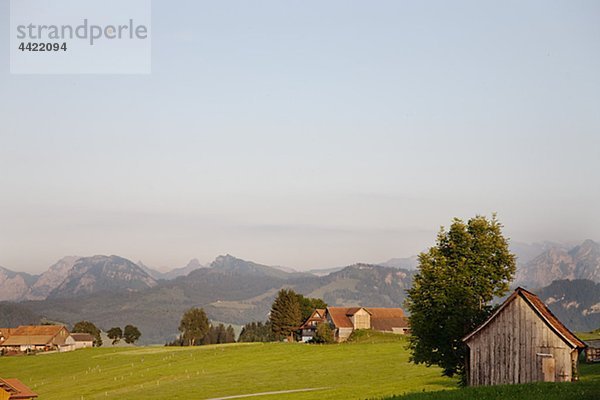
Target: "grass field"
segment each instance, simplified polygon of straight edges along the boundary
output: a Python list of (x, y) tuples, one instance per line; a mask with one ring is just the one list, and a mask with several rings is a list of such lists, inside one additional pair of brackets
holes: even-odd
[(388, 398), (387, 400), (467, 400), (471, 399), (484, 400), (503, 400), (508, 399), (531, 400), (600, 400), (600, 364), (588, 365), (584, 364), (580, 366), (581, 378), (580, 382), (556, 383), (540, 383), (520, 385), (508, 385), (487, 387), (471, 388), (438, 392), (412, 394)]
[(117, 399), (207, 399), (255, 393), (312, 388), (324, 388), (317, 391), (254, 397), (277, 399), (363, 399), (387, 396), (398, 393), (455, 388), (454, 380), (441, 378), (439, 369), (409, 364), (405, 338), (393, 335), (361, 335), (354, 343), (328, 346), (276, 343), (219, 345), (190, 348), (157, 347), (89, 349), (69, 353), (0, 358), (0, 376), (7, 378), (18, 378), (40, 394), (40, 400)]
[(576, 334), (578, 338), (585, 341), (586, 340), (600, 340), (600, 329), (597, 330), (593, 332), (584, 332), (578, 333)]
[(581, 381), (574, 383), (518, 385), (462, 389), (456, 390), (456, 381), (441, 377), (439, 369), (409, 364), (405, 337), (361, 331), (351, 343), (325, 346), (281, 343), (216, 345), (190, 348), (174, 347), (141, 347), (88, 349), (69, 353), (14, 357), (0, 357), (0, 376), (6, 378), (19, 378), (40, 394), (40, 400), (125, 399), (209, 399), (268, 392), (305, 389), (319, 389), (314, 391), (256, 396), (251, 399), (366, 399), (411, 400), (452, 400), (475, 399), (487, 400), (516, 399), (529, 400), (600, 399), (600, 365), (581, 365)]

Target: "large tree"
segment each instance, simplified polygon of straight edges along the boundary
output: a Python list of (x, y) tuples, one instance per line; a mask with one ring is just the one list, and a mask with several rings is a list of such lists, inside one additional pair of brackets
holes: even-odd
[(495, 215), (489, 220), (482, 216), (473, 217), (467, 223), (455, 218), (448, 231), (442, 227), (438, 235), (436, 245), (419, 256), (419, 271), (415, 276), (412, 288), (408, 290), (407, 306), (410, 312), (410, 319), (412, 334), (410, 340), (411, 358), (412, 362), (441, 366), (444, 375), (451, 376), (458, 375), (464, 385), (466, 377), (466, 360), (468, 349), (461, 339), (479, 325), (490, 315), (492, 299), (496, 296), (502, 296), (507, 292), (515, 271), (515, 257), (509, 250), (508, 240), (502, 235), (502, 226)]
[(275, 339), (277, 342), (286, 338), (290, 338), (302, 323), (302, 316), (298, 294), (290, 289), (281, 289), (279, 292), (272, 305), (270, 316), (271, 328)]
[(74, 333), (87, 333), (93, 336), (94, 340), (93, 344), (95, 347), (99, 347), (103, 344), (101, 336), (101, 330), (96, 327), (92, 322), (86, 321), (78, 321), (74, 326), (71, 332)]
[(209, 331), (209, 322), (207, 316), (202, 308), (191, 308), (184, 313), (179, 326), (179, 330), (184, 344), (192, 346), (200, 344)]
[(123, 337), (123, 330), (119, 327), (113, 327), (107, 331), (107, 335), (109, 339), (112, 339), (112, 344), (114, 345), (118, 343)]
[(136, 342), (141, 337), (141, 333), (137, 327), (132, 325), (126, 325), (124, 328), (123, 333), (123, 337), (125, 342), (129, 344), (132, 344)]

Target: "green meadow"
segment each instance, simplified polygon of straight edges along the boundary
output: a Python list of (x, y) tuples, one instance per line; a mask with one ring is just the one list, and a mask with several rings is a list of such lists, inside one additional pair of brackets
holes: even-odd
[(581, 364), (580, 368), (581, 378), (579, 382), (556, 383), (538, 383), (518, 385), (504, 385), (488, 387), (468, 388), (437, 392), (420, 393), (391, 397), (384, 400), (468, 400), (472, 399), (483, 400), (506, 400), (510, 399), (529, 400), (600, 400), (600, 364)]
[(439, 369), (409, 364), (405, 338), (393, 335), (381, 335), (366, 334), (353, 343), (334, 345), (311, 345), (292, 343), (265, 343), (219, 345), (192, 347), (154, 347), (89, 349), (68, 353), (0, 358), (0, 377), (20, 379), (40, 395), (40, 400), (121, 399), (208, 399), (267, 392), (306, 389), (319, 389), (314, 391), (251, 397), (259, 399), (361, 399), (387, 396), (399, 393), (451, 389), (455, 387), (455, 381), (440, 377)]
[(273, 343), (234, 344), (193, 347), (140, 347), (87, 349), (69, 353), (11, 357), (0, 357), (0, 377), (20, 379), (40, 395), (40, 400), (127, 399), (213, 399), (269, 392), (292, 391), (298, 392), (267, 394), (249, 397), (253, 399), (350, 399), (441, 400), (478, 399), (488, 400), (511, 399), (597, 399), (600, 392), (600, 365), (581, 365), (581, 382), (561, 384), (540, 384), (457, 389), (455, 380), (441, 377), (439, 369), (409, 364), (406, 338), (399, 336), (361, 332), (352, 343), (333, 345), (316, 345)]

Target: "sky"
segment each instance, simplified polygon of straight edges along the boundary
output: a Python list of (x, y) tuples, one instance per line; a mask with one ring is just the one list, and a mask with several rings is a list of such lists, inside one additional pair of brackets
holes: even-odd
[(206, 264), (221, 254), (299, 269), (339, 266), (414, 255), (434, 244), (436, 232), (454, 219), (497, 213), (507, 236), (518, 242), (600, 240), (600, 2), (594, 1), (267, 1), (152, 1), (152, 74), (144, 75), (10, 75), (9, 44), (9, 0), (0, 0), (0, 265), (13, 270), (39, 273), (65, 255), (115, 254), (162, 269), (182, 266), (194, 257)]

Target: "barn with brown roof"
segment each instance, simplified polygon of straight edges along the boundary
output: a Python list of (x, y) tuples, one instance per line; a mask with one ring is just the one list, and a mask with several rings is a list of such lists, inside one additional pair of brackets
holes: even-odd
[(37, 398), (39, 395), (35, 393), (20, 381), (17, 379), (0, 379), (0, 400), (31, 400)]
[(354, 330), (361, 329), (371, 329), (376, 331), (403, 334), (407, 333), (409, 329), (409, 324), (403, 310), (399, 308), (376, 308), (354, 307), (328, 307), (326, 311), (326, 317), (328, 321), (335, 329), (335, 338), (339, 343), (347, 340)]
[(11, 331), (10, 335), (0, 346), (7, 351), (16, 351), (23, 352), (31, 350), (34, 351), (47, 351), (52, 350), (65, 351), (74, 350), (75, 340), (71, 337), (69, 332), (64, 325), (43, 325), (41, 326), (21, 326)]
[(74, 347), (76, 349), (89, 348), (93, 347), (94, 340), (94, 336), (88, 333), (71, 333), (71, 337), (73, 338), (75, 342)]
[(559, 321), (536, 295), (522, 288), (517, 288), (513, 294), (478, 328), (463, 339), (469, 348), (468, 381), (471, 386), (523, 383), (541, 381), (557, 382), (574, 380), (577, 375), (577, 365), (579, 353), (585, 348), (585, 344), (580, 340)]
[(17, 328), (0, 328), (0, 345), (12, 334), (16, 331)]

